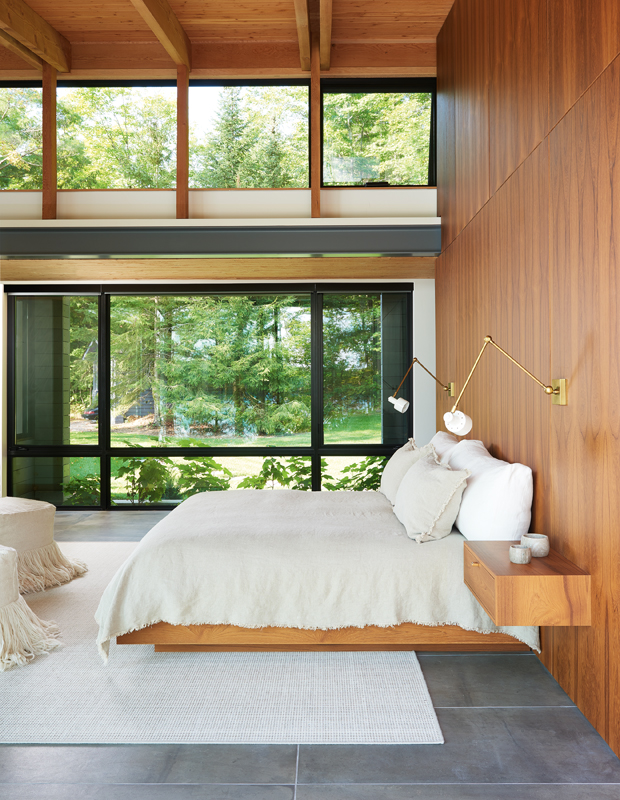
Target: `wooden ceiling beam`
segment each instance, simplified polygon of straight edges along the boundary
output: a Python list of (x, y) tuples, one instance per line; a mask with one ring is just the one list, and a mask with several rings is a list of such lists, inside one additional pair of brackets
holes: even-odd
[(331, 59), (332, 20), (332, 0), (320, 0), (320, 66), (321, 70), (326, 71), (330, 69)]
[(310, 71), (311, 67), (310, 40), (310, 26), (307, 0), (294, 0), (295, 11), (298, 39), (301, 68), (304, 71)]
[[(0, 0), (0, 28), (11, 38), (15, 40), (26, 49), (37, 56), (60, 72), (69, 72), (71, 68), (71, 47), (69, 41), (59, 33), (44, 19), (32, 9), (22, 0)], [(3, 37), (2, 41), (10, 50), (7, 40)], [(25, 58), (24, 53), (20, 52), (20, 57)]]
[(387, 279), (405, 280), (418, 279), (431, 279), (435, 277), (435, 257), (367, 257), (277, 258), (261, 257), (257, 258), (218, 258), (106, 259), (101, 260), (89, 259), (0, 260), (0, 280), (10, 283), (93, 280), (94, 274), (98, 281), (126, 280), (130, 273), (132, 280), (243, 281), (272, 280)]
[(166, 0), (131, 0), (132, 3), (177, 66), (184, 66), (191, 71), (191, 43), (181, 24)]
[(4, 30), (0, 28), (0, 43), (13, 53), (19, 56), (30, 65), (41, 71), (43, 70), (43, 61), (42, 59), (11, 36)]

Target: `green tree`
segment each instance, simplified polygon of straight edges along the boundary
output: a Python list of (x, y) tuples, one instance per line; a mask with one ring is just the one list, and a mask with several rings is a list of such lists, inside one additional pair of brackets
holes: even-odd
[(224, 87), (221, 92), (216, 122), (213, 133), (202, 148), (204, 166), (196, 178), (201, 186), (217, 188), (239, 188), (245, 185), (245, 168), (248, 148), (252, 146), (251, 134), (242, 109), (241, 87)]
[[(133, 504), (157, 503), (162, 500), (171, 481), (171, 470), (173, 463), (170, 459), (164, 456), (152, 456), (140, 457), (136, 456), (119, 459), (120, 464), (117, 469), (117, 475), (125, 480), (125, 486), (128, 500)], [(127, 446), (137, 446), (126, 441)]]
[(222, 188), (279, 188), (308, 186), (308, 91), (306, 87), (226, 87), (220, 90), (218, 111), (213, 131), (202, 132), (193, 128), (192, 133), (190, 180), (192, 186)]
[(9, 88), (2, 87), (0, 91), (0, 189), (42, 189), (42, 93), (41, 89)]
[(60, 120), (63, 124), (61, 139), (65, 139), (68, 147), (83, 153), (90, 165), (75, 173), (62, 173), (63, 188), (173, 188), (176, 183), (176, 108), (174, 95), (164, 90), (116, 87), (83, 87), (66, 91), (62, 96), (64, 115)]
[(380, 295), (361, 294), (357, 295), (341, 295), (333, 294), (324, 296), (323, 321), (324, 383), (324, 419), (333, 427), (345, 422), (350, 415), (381, 409), (381, 304)]
[(86, 408), (97, 403), (98, 387), (98, 305), (97, 298), (76, 296), (68, 298), (70, 310), (70, 340), (69, 344), (70, 362), (70, 392), (71, 414), (78, 414)]
[(309, 362), (305, 362), (309, 337), (309, 320), (307, 300), (282, 296), (253, 297), (243, 296), (162, 297), (151, 298), (119, 297), (112, 300), (112, 370), (115, 408), (120, 411), (134, 403), (144, 391), (151, 388), (155, 402), (156, 421), (165, 436), (179, 427), (193, 428), (195, 433), (245, 435), (310, 430)]
[(361, 184), (370, 180), (384, 180), (394, 184), (424, 185), (428, 183), (431, 107), (431, 93), (344, 93), (340, 94), (325, 94), (323, 111), (324, 127), (324, 180), (331, 185)]

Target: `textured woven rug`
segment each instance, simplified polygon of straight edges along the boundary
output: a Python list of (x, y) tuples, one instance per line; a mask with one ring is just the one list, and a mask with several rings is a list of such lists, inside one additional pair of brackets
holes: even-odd
[(39, 617), (59, 623), (63, 646), (23, 667), (0, 673), (0, 741), (4, 743), (334, 743), (443, 744), (443, 736), (415, 653), (408, 652), (248, 653), (154, 653), (151, 645), (111, 646), (109, 666), (102, 664), (95, 643), (97, 628), (93, 616), (103, 590), (116, 570), (136, 543), (61, 543), (65, 554), (86, 561), (91, 571), (69, 584), (25, 598)]

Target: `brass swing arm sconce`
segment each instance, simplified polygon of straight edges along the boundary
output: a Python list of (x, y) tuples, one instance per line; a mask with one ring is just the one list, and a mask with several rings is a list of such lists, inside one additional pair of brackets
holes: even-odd
[(460, 401), (485, 350), (489, 344), (493, 346), (539, 385), (544, 390), (545, 394), (550, 395), (553, 404), (562, 405), (567, 405), (567, 379), (555, 379), (551, 381), (551, 385), (546, 385), (541, 381), (497, 344), (493, 340), (491, 336), (484, 337), (484, 343), (459, 395), (451, 410), (443, 415), (446, 428), (452, 433), (463, 436), (470, 432), (473, 423), (470, 417), (457, 409)]
[(397, 398), (398, 393), (414, 365), (417, 363), (439, 384), (444, 391), (448, 393), (447, 396), (454, 397), (455, 393), (455, 382), (445, 385), (431, 372), (427, 369), (416, 356), (411, 363), (401, 382), (392, 396), (388, 397), (388, 401), (394, 405), (395, 409), (401, 413), (405, 413), (409, 407), (410, 403), (403, 398)]

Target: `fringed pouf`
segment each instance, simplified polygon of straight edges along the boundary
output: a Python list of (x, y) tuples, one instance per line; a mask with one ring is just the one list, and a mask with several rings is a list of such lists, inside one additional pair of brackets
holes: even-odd
[(20, 593), (24, 593), (41, 591), (49, 587), (64, 584), (87, 571), (87, 566), (83, 562), (66, 558), (54, 540), (54, 526), (55, 506), (46, 502), (14, 497), (2, 497), (0, 501), (0, 545), (13, 548), (18, 552), (17, 567)]
[(57, 638), (59, 631), (54, 623), (40, 620), (28, 606), (19, 592), (17, 563), (18, 555), (14, 549), (0, 545), (0, 671), (4, 671), (14, 666), (21, 666), (38, 655), (46, 653), (60, 645)]

